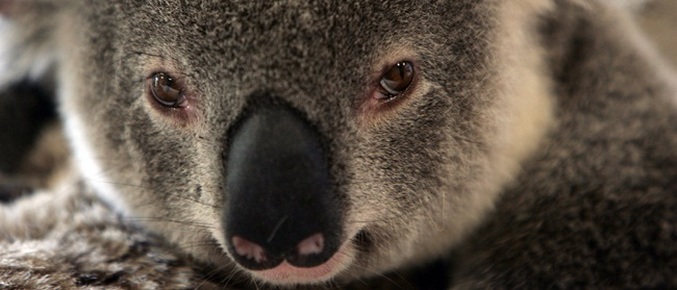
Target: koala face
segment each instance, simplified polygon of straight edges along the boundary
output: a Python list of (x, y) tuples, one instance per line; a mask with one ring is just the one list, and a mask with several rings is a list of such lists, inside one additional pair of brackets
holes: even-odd
[[(542, 128), (525, 129), (519, 124), (548, 124), (531, 120), (548, 114), (527, 114), (508, 104), (511, 97), (504, 94), (505, 66), (515, 64), (511, 72), (528, 81), (535, 77), (521, 70), (523, 59), (510, 63), (500, 58), (505, 47), (495, 43), (496, 36), (517, 26), (499, 25), (501, 1), (440, 1), (433, 3), (402, 1), (371, 1), (311, 3), (295, 1), (121, 1), (71, 4), (62, 34), (61, 99), (67, 131), (86, 180), (130, 219), (144, 224), (202, 262), (224, 272), (235, 270), (265, 283), (283, 285), (318, 283), (331, 280), (350, 280), (425, 261), (443, 253), (477, 223), (528, 148), (534, 147)], [(523, 102), (544, 103), (532, 93), (512, 90)]]

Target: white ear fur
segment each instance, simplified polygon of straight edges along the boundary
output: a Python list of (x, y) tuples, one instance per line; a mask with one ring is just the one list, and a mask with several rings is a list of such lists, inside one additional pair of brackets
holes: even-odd
[(57, 57), (55, 50), (49, 46), (50, 42), (49, 36), (43, 37), (44, 27), (39, 27), (43, 24), (27, 23), (21, 20), (21, 15), (16, 15), (12, 19), (0, 13), (0, 90), (14, 82), (18, 81), (25, 78), (38, 79), (42, 77), (54, 63)]
[[(37, 80), (43, 77), (56, 63), (60, 55), (56, 40), (50, 38), (53, 30), (57, 30), (54, 25), (56, 18), (61, 17), (57, 11), (50, 11), (50, 15), (41, 15), (32, 10), (33, 7), (23, 6), (17, 10), (11, 10), (13, 3), (30, 5), (35, 3), (23, 0), (27, 2), (6, 2), (9, 6), (2, 6), (4, 0), (0, 0), (0, 91), (7, 86), (27, 78)], [(78, 162), (76, 163), (80, 171), (106, 202), (110, 204), (119, 211), (125, 213), (126, 209), (116, 193), (114, 188), (108, 180), (104, 171), (98, 164), (94, 151), (88, 141), (88, 137), (79, 115), (75, 110), (69, 110), (68, 104), (61, 104), (62, 109), (69, 112), (65, 119), (65, 132), (68, 136)], [(68, 75), (61, 74), (57, 76), (58, 88), (57, 94), (61, 97), (73, 94), (76, 88), (74, 86), (75, 81)], [(7, 7), (11, 9), (2, 10)], [(42, 8), (37, 7), (36, 11)]]
[(0, 16), (0, 90), (10, 83), (14, 81), (16, 77), (16, 73), (12, 69), (12, 63), (11, 59), (13, 54), (12, 51), (13, 42), (11, 37), (12, 25), (10, 21), (5, 17)]

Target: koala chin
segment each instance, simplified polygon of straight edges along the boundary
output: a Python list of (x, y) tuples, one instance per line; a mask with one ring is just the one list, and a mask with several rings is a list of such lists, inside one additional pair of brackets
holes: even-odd
[(677, 287), (677, 214), (677, 79), (633, 24), (628, 10), (612, 0), (509, 0), (389, 1), (171, 1), (4, 0), (0, 2), (0, 38), (0, 87), (25, 78), (42, 78), (49, 70), (56, 79), (59, 108), (82, 179), (113, 209), (164, 239), (224, 278), (236, 275), (270, 286), (341, 285), (442, 260), (449, 266), (445, 279), (449, 288), (642, 287)]

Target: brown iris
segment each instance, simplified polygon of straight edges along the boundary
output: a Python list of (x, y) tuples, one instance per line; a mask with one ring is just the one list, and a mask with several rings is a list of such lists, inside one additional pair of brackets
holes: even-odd
[(175, 83), (173, 78), (169, 75), (165, 73), (161, 72), (160, 73), (156, 73), (152, 76), (150, 86), (150, 90), (155, 100), (160, 104), (164, 106), (169, 107), (177, 108), (182, 107), (186, 100), (184, 95), (180, 87)]
[(403, 93), (411, 84), (414, 78), (414, 71), (413, 64), (407, 61), (402, 61), (394, 65), (387, 70), (380, 81), (380, 85), (385, 99), (390, 99), (399, 95)]

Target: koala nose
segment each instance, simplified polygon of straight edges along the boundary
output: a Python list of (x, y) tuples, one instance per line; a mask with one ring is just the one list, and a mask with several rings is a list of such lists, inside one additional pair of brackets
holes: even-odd
[(314, 267), (324, 263), (335, 254), (339, 247), (342, 234), (340, 225), (339, 202), (330, 187), (328, 157), (322, 145), (320, 135), (299, 112), (283, 104), (267, 104), (250, 107), (238, 123), (229, 133), (229, 146), (225, 168), (227, 193), (224, 207), (223, 222), (229, 252), (240, 265), (251, 270), (270, 269), (285, 261), (296, 267)]

